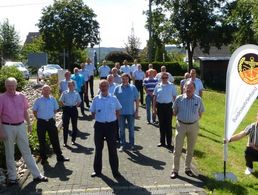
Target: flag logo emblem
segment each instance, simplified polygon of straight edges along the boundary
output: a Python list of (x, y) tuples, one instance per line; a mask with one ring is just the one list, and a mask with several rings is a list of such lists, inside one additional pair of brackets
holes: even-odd
[(246, 83), (251, 85), (255, 85), (258, 84), (258, 56), (257, 54), (249, 53), (241, 57), (238, 64), (238, 72), (241, 79)]

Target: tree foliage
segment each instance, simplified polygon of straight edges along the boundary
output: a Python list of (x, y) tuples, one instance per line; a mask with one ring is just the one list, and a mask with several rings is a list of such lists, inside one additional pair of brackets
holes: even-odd
[(18, 58), (20, 50), (19, 40), (19, 36), (17, 32), (15, 30), (14, 26), (10, 25), (9, 21), (10, 20), (6, 19), (0, 27), (0, 54), (2, 54), (1, 58), (2, 57), (5, 60), (15, 60)]
[(231, 49), (232, 50), (234, 50), (240, 46), (244, 44), (257, 44), (258, 42), (258, 5), (257, 1), (251, 0), (237, 0), (233, 1), (232, 1), (225, 6), (224, 15), (223, 19), (224, 29), (231, 29), (231, 37), (228, 37), (230, 41)]
[(43, 39), (46, 44), (46, 49), (52, 51), (63, 52), (64, 49), (66, 49), (68, 56), (68, 64), (73, 63), (75, 59), (72, 55), (73, 54), (72, 50), (81, 49), (85, 49), (89, 44), (92, 46), (99, 43), (99, 30), (99, 23), (95, 19), (96, 15), (91, 8), (84, 4), (82, 0), (61, 0), (59, 1), (55, 0), (53, 5), (44, 8), (42, 12), (42, 16), (39, 21), (38, 26)]
[(134, 31), (134, 30), (132, 27), (131, 33), (128, 37), (128, 42), (124, 45), (126, 46), (125, 49), (128, 54), (134, 59), (137, 59), (139, 57), (140, 47), (140, 40), (139, 38), (135, 36)]
[[(163, 38), (163, 44), (172, 43), (177, 44), (181, 44), (187, 49), (189, 62), (189, 68), (193, 68), (192, 59), (194, 49), (198, 46), (203, 49), (204, 52), (209, 52), (210, 45), (214, 44), (213, 35), (222, 28), (218, 22), (217, 23), (219, 14), (216, 10), (220, 9), (223, 1), (219, 0), (174, 0), (170, 1), (162, 0), (153, 0), (153, 1), (157, 7), (156, 11), (158, 16), (152, 15), (154, 22), (156, 18), (158, 21), (162, 21), (157, 23), (161, 28), (160, 32), (158, 31), (155, 32)], [(216, 46), (219, 46), (223, 43), (218, 41), (221, 39), (217, 39), (217, 40)]]

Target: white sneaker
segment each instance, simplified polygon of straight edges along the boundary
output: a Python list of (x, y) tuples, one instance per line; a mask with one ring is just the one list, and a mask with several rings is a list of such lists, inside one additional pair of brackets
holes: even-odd
[(123, 152), (124, 150), (123, 146), (119, 146), (121, 147), (117, 150), (120, 152)]
[(247, 167), (245, 171), (246, 176), (247, 175), (251, 175), (250, 174), (254, 173), (254, 169), (252, 169), (248, 167)]

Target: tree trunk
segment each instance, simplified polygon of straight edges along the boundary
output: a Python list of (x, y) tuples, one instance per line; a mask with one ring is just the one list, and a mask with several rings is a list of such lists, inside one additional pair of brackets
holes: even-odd
[(191, 43), (187, 43), (187, 47), (188, 57), (188, 70), (189, 72), (192, 68), (193, 70), (193, 51), (194, 51), (191, 45)]

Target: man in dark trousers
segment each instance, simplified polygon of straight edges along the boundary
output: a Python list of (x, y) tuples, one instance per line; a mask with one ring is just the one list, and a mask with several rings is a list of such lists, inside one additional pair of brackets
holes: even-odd
[(81, 99), (79, 94), (75, 89), (75, 83), (73, 80), (69, 81), (68, 82), (68, 90), (64, 91), (61, 95), (60, 100), (61, 104), (63, 107), (63, 118), (62, 116), (63, 122), (63, 131), (64, 143), (64, 147), (68, 146), (67, 145), (69, 123), (71, 117), (72, 129), (72, 146), (73, 144), (74, 146), (77, 135), (77, 128), (78, 112), (77, 107), (79, 107), (81, 103)]
[(99, 86), (100, 90), (100, 94), (94, 98), (90, 110), (96, 121), (94, 125), (94, 140), (96, 151), (95, 150), (94, 167), (94, 172), (90, 175), (93, 177), (100, 176), (102, 169), (102, 152), (104, 144), (104, 140), (106, 139), (109, 153), (109, 160), (112, 171), (114, 177), (117, 178), (122, 177), (118, 170), (119, 165), (117, 152), (116, 145), (116, 138), (117, 134), (116, 129), (116, 121), (119, 115), (119, 112), (122, 107), (118, 100), (115, 96), (110, 95), (108, 91), (109, 85), (108, 80), (101, 80)]
[(41, 160), (41, 164), (43, 165), (48, 163), (47, 159), (46, 148), (46, 132), (48, 132), (49, 137), (58, 162), (70, 161), (69, 160), (69, 159), (64, 157), (60, 148), (60, 146), (57, 127), (56, 128), (55, 114), (59, 108), (59, 107), (56, 100), (53, 96), (50, 95), (51, 91), (51, 90), (50, 86), (46, 85), (45, 84), (42, 88), (42, 96), (36, 100), (33, 106), (33, 113), (34, 115), (37, 119), (37, 132), (39, 143), (39, 149)]

